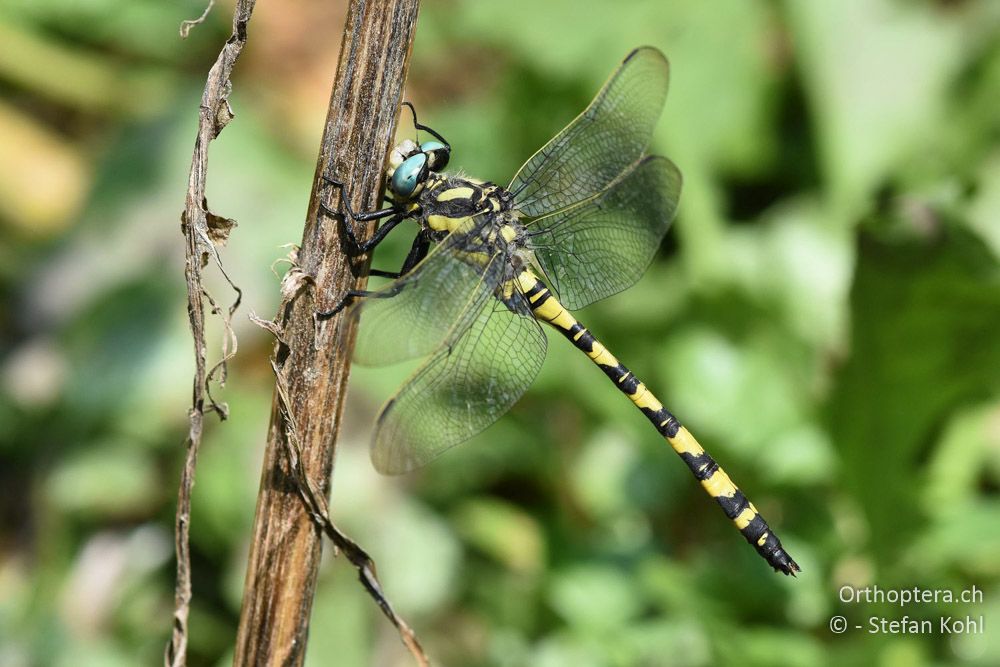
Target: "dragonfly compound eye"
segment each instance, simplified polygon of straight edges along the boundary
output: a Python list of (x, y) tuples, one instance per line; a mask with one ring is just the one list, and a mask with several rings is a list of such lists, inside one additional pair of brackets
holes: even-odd
[(408, 197), (412, 196), (418, 185), (426, 175), (427, 157), (424, 153), (419, 153), (404, 160), (395, 170), (390, 181), (390, 188), (393, 193), (402, 197)]
[(428, 141), (420, 144), (420, 150), (428, 156), (428, 168), (434, 171), (439, 171), (443, 169), (447, 166), (450, 155), (450, 147), (439, 141)]

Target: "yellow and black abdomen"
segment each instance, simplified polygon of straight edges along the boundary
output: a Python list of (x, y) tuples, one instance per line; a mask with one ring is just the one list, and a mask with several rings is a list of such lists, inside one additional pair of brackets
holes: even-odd
[(780, 541), (754, 506), (736, 486), (720, 466), (638, 378), (609, 352), (606, 347), (573, 317), (551, 293), (545, 284), (529, 271), (525, 270), (516, 277), (517, 286), (527, 299), (536, 318), (547, 323), (561, 333), (590, 358), (608, 377), (643, 413), (686, 464), (704, 488), (719, 504), (728, 518), (732, 520), (745, 538), (776, 571), (794, 575), (800, 568), (783, 548)]

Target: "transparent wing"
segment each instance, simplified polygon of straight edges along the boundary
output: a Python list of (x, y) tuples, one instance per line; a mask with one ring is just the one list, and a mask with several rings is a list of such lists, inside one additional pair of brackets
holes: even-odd
[(475, 231), (481, 220), (474, 218), (440, 242), (410, 273), (396, 280), (352, 306), (352, 312), (361, 316), (361, 327), (354, 353), (355, 362), (369, 366), (386, 365), (426, 355), (438, 348), (449, 336), (456, 337), (469, 325), (477, 313), (471, 307), (491, 293), (502, 278), (503, 270), (495, 248), (485, 243)]
[(528, 226), (535, 257), (563, 304), (572, 311), (623, 290), (635, 283), (646, 270), (673, 218), (680, 195), (681, 174), (668, 158), (652, 156), (641, 160), (601, 193), (584, 202), (531, 221)]
[(545, 356), (546, 338), (532, 315), (522, 294), (516, 293), (511, 297), (515, 311), (492, 296), (483, 303), (467, 331), (452, 345), (443, 345), (415, 373), (394, 398), (387, 402), (378, 417), (371, 455), (375, 468), (384, 474), (400, 474), (422, 466), (448, 449), (475, 435), (496, 421), (518, 400), (537, 375)]
[(642, 47), (630, 53), (583, 113), (552, 139), (522, 166), (509, 187), (515, 196), (515, 207), (527, 217), (537, 217), (580, 202), (602, 191), (625, 170), (639, 159), (647, 147), (665, 101), (669, 79), (669, 65), (664, 55), (653, 47)]

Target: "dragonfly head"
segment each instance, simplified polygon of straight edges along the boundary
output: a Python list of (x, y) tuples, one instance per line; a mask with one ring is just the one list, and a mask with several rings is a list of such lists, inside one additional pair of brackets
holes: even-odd
[(387, 174), (389, 191), (399, 200), (406, 201), (419, 194), (429, 174), (440, 170), (447, 166), (451, 147), (440, 141), (427, 141), (419, 145), (408, 139), (398, 144), (391, 152)]

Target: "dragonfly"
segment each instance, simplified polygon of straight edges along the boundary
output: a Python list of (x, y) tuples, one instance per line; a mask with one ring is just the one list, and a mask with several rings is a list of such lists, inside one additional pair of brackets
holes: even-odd
[[(445, 172), (452, 147), (438, 132), (418, 122), (413, 106), (408, 104), (416, 130), (434, 137), (420, 144), (406, 138), (391, 151), (386, 172), (388, 207), (372, 211), (352, 211), (342, 181), (324, 179), (340, 190), (341, 210), (321, 209), (321, 214), (343, 219), (348, 250), (356, 255), (372, 251), (394, 227), (409, 219), (420, 227), (399, 272), (370, 271), (393, 281), (379, 290), (349, 290), (334, 308), (316, 313), (319, 320), (330, 318), (345, 308), (362, 319), (354, 360), (364, 365), (382, 365), (420, 358), (423, 362), (377, 416), (371, 452), (374, 467), (384, 474), (401, 474), (416, 469), (493, 424), (519, 400), (541, 369), (548, 342), (541, 325), (551, 327), (589, 358), (648, 419), (746, 539), (776, 571), (790, 576), (801, 570), (759, 512), (729, 476), (657, 397), (570, 312), (627, 289), (644, 274), (675, 215), (682, 186), (681, 172), (668, 158), (646, 153), (667, 96), (670, 67), (665, 55), (651, 46), (631, 51), (585, 110), (537, 152), (520, 169), (508, 186)], [(369, 241), (360, 241), (353, 226), (373, 220), (383, 221)]]

